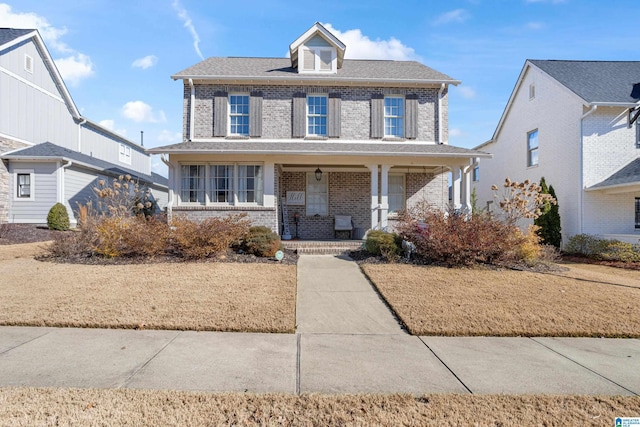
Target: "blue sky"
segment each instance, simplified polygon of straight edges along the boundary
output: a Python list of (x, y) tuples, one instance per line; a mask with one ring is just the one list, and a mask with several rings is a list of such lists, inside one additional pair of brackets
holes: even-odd
[[(0, 27), (38, 28), (67, 83), (71, 94), (83, 115), (139, 142), (143, 130), (146, 148), (180, 142), (182, 126), (182, 83), (168, 77), (210, 56), (285, 57), (290, 43), (317, 21), (323, 23), (347, 45), (346, 57), (354, 58), (417, 60), (463, 82), (450, 90), (449, 111), (450, 144), (470, 148), (490, 139), (522, 67), (526, 59), (639, 60), (635, 11), (631, 2), (615, 0), (439, 0), (367, 1), (325, 0), (318, 2), (279, 0), (270, 1), (124, 0), (32, 0), (0, 1)], [(153, 159), (154, 171), (167, 174), (159, 159)]]

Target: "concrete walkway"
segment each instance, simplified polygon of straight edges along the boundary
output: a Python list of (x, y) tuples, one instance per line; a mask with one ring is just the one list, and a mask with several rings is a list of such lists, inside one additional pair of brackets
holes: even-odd
[(310, 393), (387, 393), (391, 392), (426, 393), (522, 393), (640, 395), (640, 339), (440, 337), (415, 337), (405, 333), (353, 262), (328, 256), (302, 256), (299, 265), (298, 334), (246, 334), (236, 333), (17, 327), (0, 327), (0, 386), (22, 386), (128, 388), (255, 392)]

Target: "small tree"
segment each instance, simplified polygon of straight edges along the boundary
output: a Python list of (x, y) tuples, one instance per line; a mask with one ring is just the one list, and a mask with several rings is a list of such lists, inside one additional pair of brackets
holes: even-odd
[(547, 194), (555, 200), (555, 204), (546, 199), (541, 209), (541, 215), (533, 221), (539, 228), (537, 233), (542, 240), (542, 243), (551, 245), (560, 248), (562, 236), (561, 235), (561, 223), (558, 204), (555, 192), (552, 185), (548, 187), (543, 176), (540, 181), (541, 193), (543, 194)]
[(478, 200), (476, 191), (476, 187), (473, 187), (473, 188), (470, 195), (471, 211), (472, 214), (478, 214), (479, 212), (477, 205), (477, 200)]

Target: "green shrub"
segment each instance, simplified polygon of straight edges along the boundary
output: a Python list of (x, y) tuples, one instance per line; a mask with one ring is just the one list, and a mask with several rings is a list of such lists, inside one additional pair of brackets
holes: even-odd
[(606, 239), (602, 239), (592, 235), (586, 234), (579, 234), (571, 237), (565, 246), (564, 251), (569, 254), (578, 254), (592, 257), (596, 257), (603, 253), (607, 250), (609, 243)]
[(366, 251), (374, 255), (383, 255), (385, 258), (390, 259), (400, 255), (401, 253), (401, 243), (402, 239), (396, 234), (386, 232), (379, 230), (373, 230), (368, 233), (365, 243), (365, 247)]
[(247, 253), (255, 255), (259, 257), (273, 257), (280, 248), (281, 246), (281, 240), (279, 235), (271, 230), (270, 228), (262, 226), (255, 226), (250, 228), (248, 233), (244, 238), (240, 247)]
[(549, 200), (545, 201), (540, 209), (541, 213), (539, 217), (534, 220), (534, 224), (540, 228), (537, 233), (542, 239), (542, 243), (560, 248), (562, 238), (561, 231), (561, 221), (559, 211), (559, 206), (557, 202), (557, 198), (553, 186), (548, 187), (543, 176), (540, 181), (541, 193), (550, 195), (555, 201), (555, 204)]
[(65, 206), (61, 203), (57, 203), (49, 210), (47, 217), (47, 224), (49, 229), (54, 230), (69, 230), (70, 226), (69, 218), (67, 210)]
[(619, 261), (627, 263), (632, 262), (640, 262), (640, 246), (629, 243), (615, 240), (610, 240), (606, 251), (600, 254), (600, 258), (605, 259), (603, 260)]

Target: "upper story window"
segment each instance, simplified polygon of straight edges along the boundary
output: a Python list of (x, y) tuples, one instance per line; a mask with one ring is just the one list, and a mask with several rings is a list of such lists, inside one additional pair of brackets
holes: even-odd
[(120, 143), (122, 144), (119, 144), (119, 161), (127, 164), (131, 164), (131, 147), (125, 144)]
[(395, 137), (402, 138), (404, 135), (404, 98), (397, 96), (388, 96), (384, 98), (384, 137)]
[(473, 169), (472, 175), (472, 179), (474, 182), (478, 182), (480, 180), (479, 171), (479, 165), (476, 165)]
[(527, 166), (535, 166), (539, 164), (538, 155), (538, 129), (532, 131), (527, 134)]
[(327, 137), (327, 103), (328, 97), (325, 95), (309, 95), (307, 98), (307, 136), (318, 136)]
[(229, 97), (229, 134), (234, 135), (249, 136), (249, 96), (241, 94), (231, 94)]
[(302, 57), (302, 68), (299, 68), (299, 72), (318, 73), (330, 73), (335, 72), (335, 48), (319, 47), (305, 47), (301, 49)]
[(34, 62), (32, 57), (29, 55), (25, 54), (24, 61), (24, 68), (27, 72), (32, 73), (33, 73)]

